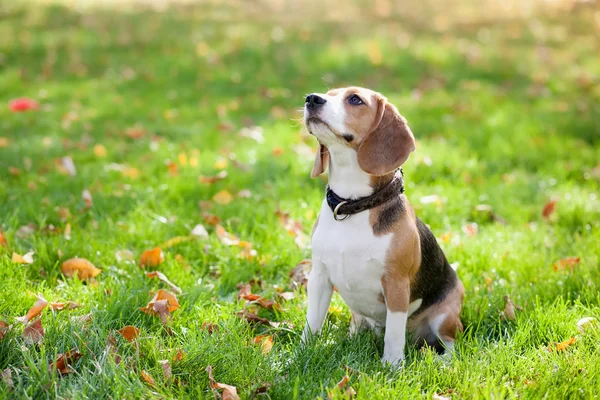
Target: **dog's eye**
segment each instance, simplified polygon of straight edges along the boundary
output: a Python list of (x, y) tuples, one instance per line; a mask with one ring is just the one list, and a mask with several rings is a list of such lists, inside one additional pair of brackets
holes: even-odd
[(347, 98), (347, 100), (348, 104), (353, 105), (359, 105), (364, 104), (360, 97), (355, 94), (352, 95)]

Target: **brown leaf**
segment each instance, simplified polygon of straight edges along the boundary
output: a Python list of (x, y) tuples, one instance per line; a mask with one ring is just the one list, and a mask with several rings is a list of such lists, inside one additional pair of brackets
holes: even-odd
[(200, 176), (199, 178), (199, 182), (206, 184), (213, 184), (221, 180), (225, 179), (228, 175), (227, 171), (225, 170), (221, 170), (217, 175), (211, 176)]
[(9, 139), (5, 137), (0, 137), (0, 148), (2, 148), (7, 147), (10, 143), (10, 139)]
[(171, 366), (168, 360), (158, 360), (159, 364), (162, 366), (164, 375), (166, 381), (170, 381), (172, 374)]
[(275, 213), (278, 217), (280, 221), (290, 236), (294, 237), (295, 243), (301, 248), (306, 248), (310, 241), (308, 236), (304, 232), (302, 224), (294, 219), (290, 218), (289, 213), (282, 212), (281, 210), (277, 210)]
[(130, 138), (135, 140), (140, 139), (146, 136), (147, 132), (144, 128), (138, 127), (130, 127), (132, 128), (128, 128), (125, 132), (125, 135)]
[(143, 312), (154, 315), (158, 315), (163, 323), (166, 323), (171, 313), (179, 308), (180, 306), (174, 294), (173, 294), (166, 290), (160, 289), (153, 299), (148, 303), (146, 307), (140, 308)]
[(264, 355), (268, 354), (272, 349), (273, 345), (273, 336), (271, 335), (259, 335), (253, 339), (253, 343), (256, 344), (260, 344), (262, 353)]
[(61, 375), (65, 375), (74, 372), (70, 369), (70, 365), (74, 364), (79, 358), (83, 357), (81, 353), (77, 348), (73, 348), (66, 353), (58, 355), (57, 359), (54, 363), (50, 363), (49, 367), (52, 370), (57, 370)]
[(21, 175), (22, 172), (21, 169), (18, 168), (13, 166), (9, 166), (8, 169), (10, 174), (14, 176), (18, 176)]
[(156, 387), (156, 383), (152, 376), (144, 370), (142, 370), (141, 373), (142, 378), (150, 385), (154, 387), (155, 385)]
[(556, 271), (569, 269), (569, 270), (573, 271), (577, 265), (579, 265), (580, 261), (580, 257), (567, 257), (556, 261), (553, 265), (553, 269)]
[(122, 328), (117, 331), (128, 341), (131, 342), (135, 340), (139, 335), (140, 331), (137, 327), (133, 326), (126, 326)]
[(222, 205), (226, 205), (230, 203), (233, 199), (233, 195), (228, 191), (226, 190), (222, 190), (214, 195), (213, 197), (213, 201), (218, 204)]
[(503, 312), (506, 319), (509, 320), (515, 320), (515, 312), (514, 308), (515, 308), (513, 303), (509, 296), (510, 295), (505, 295), (504, 298), (505, 303), (505, 307)]
[(95, 267), (89, 260), (83, 258), (79, 258), (75, 257), (63, 262), (62, 267), (62, 273), (67, 277), (71, 277), (77, 275), (79, 279), (84, 279), (93, 278), (100, 274), (101, 270)]
[(237, 387), (221, 383), (215, 381), (212, 374), (212, 367), (210, 364), (206, 369), (209, 376), (209, 384), (212, 390), (215, 391), (223, 388), (222, 400), (239, 400), (240, 398), (237, 392)]
[(178, 349), (178, 350), (175, 356), (174, 357), (173, 361), (176, 362), (180, 361), (184, 359), (185, 355), (184, 351), (182, 349)]
[(68, 302), (53, 302), (49, 304), (50, 309), (53, 311), (60, 311), (66, 309), (75, 309), (79, 307), (79, 304), (71, 301), (66, 301)]
[(145, 273), (148, 278), (154, 278), (156, 277), (161, 281), (167, 284), (170, 288), (172, 290), (178, 294), (182, 294), (183, 293), (181, 289), (170, 281), (164, 274), (158, 271), (151, 271)]
[(6, 333), (11, 327), (5, 322), (0, 320), (0, 340), (3, 339)]
[(29, 309), (26, 315), (21, 317), (15, 319), (23, 323), (27, 323), (39, 315), (48, 304), (48, 301), (44, 298), (42, 294), (38, 294), (37, 299), (33, 306)]
[(215, 324), (208, 322), (203, 322), (201, 329), (208, 332), (209, 334), (213, 334), (211, 333), (218, 331), (219, 327), (217, 324)]
[(289, 274), (295, 283), (297, 285), (306, 287), (308, 281), (309, 273), (312, 267), (312, 260), (306, 259), (297, 264), (296, 266)]
[(206, 212), (205, 211), (202, 215), (202, 217), (205, 223), (209, 225), (214, 226), (218, 225), (220, 221), (220, 218), (213, 214)]
[(31, 264), (34, 262), (33, 255), (36, 254), (32, 251), (30, 251), (22, 256), (17, 253), (13, 252), (12, 257), (12, 262), (18, 263), (21, 264)]
[(546, 219), (548, 220), (550, 217), (555, 211), (556, 205), (558, 200), (556, 199), (552, 199), (544, 205), (542, 212), (542, 216)]
[(14, 390), (14, 384), (12, 378), (12, 372), (10, 368), (7, 368), (2, 371), (1, 375), (2, 381), (4, 384), (9, 390), (10, 391)]
[(571, 337), (571, 338), (565, 341), (548, 346), (548, 351), (556, 350), (557, 351), (564, 351), (569, 347), (578, 341), (576, 337)]
[(140, 267), (155, 267), (162, 263), (165, 258), (163, 253), (160, 247), (156, 247), (152, 249), (144, 251), (141, 255), (139, 263)]
[(24, 339), (26, 344), (35, 344), (40, 342), (44, 337), (44, 332), (43, 327), (41, 321), (41, 317), (39, 317), (33, 321), (26, 326), (25, 327), (22, 335)]
[(266, 325), (270, 325), (270, 321), (268, 319), (260, 317), (257, 315), (247, 310), (244, 310), (237, 313), (238, 317), (239, 317), (246, 320), (247, 322), (252, 323), (260, 323)]

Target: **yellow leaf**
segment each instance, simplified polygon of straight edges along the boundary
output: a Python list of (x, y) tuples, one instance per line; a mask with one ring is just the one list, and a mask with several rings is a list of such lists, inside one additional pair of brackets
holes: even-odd
[(221, 205), (225, 205), (230, 204), (233, 199), (233, 195), (232, 197), (231, 193), (226, 190), (223, 190), (214, 195), (213, 198), (214, 202)]
[(157, 266), (164, 261), (164, 254), (159, 246), (151, 250), (147, 250), (143, 252), (140, 258), (140, 267), (147, 267), (145, 266), (153, 267)]
[(221, 158), (215, 162), (214, 167), (215, 169), (219, 169), (221, 170), (227, 168), (228, 164), (228, 160), (224, 158)]
[(34, 262), (33, 257), (34, 253), (35, 252), (31, 251), (22, 256), (17, 253), (13, 252), (12, 257), (12, 262), (23, 264), (31, 264)]
[(264, 335), (259, 335), (253, 339), (255, 345), (256, 344), (260, 344), (262, 353), (264, 355), (268, 354), (272, 349), (273, 345), (273, 336), (269, 335), (270, 336)]
[(93, 148), (93, 151), (96, 156), (101, 158), (106, 157), (107, 153), (107, 151), (104, 145), (100, 144), (96, 144)]

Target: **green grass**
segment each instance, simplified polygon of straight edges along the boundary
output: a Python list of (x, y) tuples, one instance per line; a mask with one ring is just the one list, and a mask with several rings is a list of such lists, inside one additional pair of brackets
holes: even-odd
[[(599, 270), (600, 244), (600, 59), (598, 55), (598, 12), (588, 7), (528, 19), (504, 18), (483, 24), (485, 12), (475, 7), (468, 24), (439, 9), (412, 19), (401, 10), (392, 17), (375, 17), (370, 6), (362, 5), (361, 22), (339, 22), (300, 8), (291, 14), (256, 13), (249, 17), (229, 6), (179, 6), (160, 12), (142, 9), (74, 10), (63, 6), (0, 2), (0, 136), (10, 141), (0, 151), (0, 228), (9, 243), (0, 250), (0, 319), (10, 324), (26, 313), (40, 292), (50, 301), (77, 301), (80, 309), (42, 314), (46, 337), (40, 345), (25, 345), (19, 324), (0, 341), (0, 370), (11, 369), (14, 390), (0, 381), (0, 398), (213, 398), (205, 369), (211, 364), (217, 381), (237, 386), (242, 398), (250, 398), (255, 389), (269, 382), (268, 396), (273, 399), (344, 397), (335, 387), (348, 366), (354, 370), (350, 383), (361, 399), (430, 398), (436, 393), (455, 398), (594, 398), (600, 393), (600, 330), (590, 329), (579, 335), (576, 324), (581, 317), (600, 317)], [(309, 179), (312, 157), (296, 153), (296, 145), (316, 145), (297, 123), (305, 94), (351, 84), (370, 87), (385, 94), (408, 119), (419, 145), (404, 167), (407, 193), (419, 216), (430, 226), (466, 286), (463, 320), (466, 330), (457, 342), (455, 358), (446, 363), (427, 352), (408, 349), (406, 366), (400, 371), (385, 370), (379, 363), (384, 340), (369, 333), (348, 339), (349, 312), (336, 293), (324, 334), (304, 350), (298, 345), (306, 307), (304, 288), (279, 311), (260, 310), (260, 316), (284, 323), (278, 327), (252, 326), (235, 316), (244, 306), (237, 298), (236, 283), (263, 280), (253, 291), (271, 298), (290, 285), (289, 271), (311, 251), (298, 247), (274, 214), (279, 208), (301, 222), (308, 235), (324, 193), (324, 181)], [(189, 232), (204, 219), (199, 204), (223, 189), (235, 195), (244, 188), (253, 194), (210, 209), (228, 231), (253, 244), (259, 256), (250, 260), (237, 257), (241, 248), (222, 245), (208, 223), (209, 239), (182, 242), (167, 249), (159, 269), (184, 290), (168, 331), (159, 319), (139, 311), (164, 284), (146, 278), (135, 262), (117, 262), (115, 252), (130, 249), (138, 260), (142, 251)], [(92, 284), (62, 276), (61, 262), (75, 256), (86, 257), (103, 271)], [(116, 335), (123, 362), (118, 366), (105, 353), (107, 335), (129, 324), (140, 328), (139, 349)], [(74, 373), (61, 378), (46, 367), (57, 355), (77, 346), (84, 356), (73, 365)], [(25, 113), (10, 113), (7, 102), (22, 95), (39, 100), (42, 109)], [(216, 161), (227, 159), (228, 178), (211, 185), (199, 183), (198, 176), (217, 174)], [(512, 322), (501, 318), (506, 293), (522, 308)], [(274, 348), (265, 356), (251, 339), (260, 334), (274, 335)], [(263, 127), (264, 144), (237, 134), (247, 124)], [(197, 166), (179, 165), (177, 177), (169, 175), (168, 160), (179, 164), (179, 153), (198, 160)], [(569, 255), (582, 258), (573, 270), (554, 271), (553, 263)], [(78, 175), (63, 175), (56, 166), (57, 158), (71, 156)], [(563, 352), (549, 352), (546, 346), (578, 335), (578, 341)], [(177, 382), (165, 382), (159, 360), (170, 359)], [(33, 265), (11, 263), (12, 252), (23, 254), (35, 250)], [(109, 167), (113, 162), (138, 169), (139, 177), (128, 177)], [(548, 221), (540, 215), (545, 204), (556, 196), (556, 211)], [(486, 203), (505, 225), (475, 210)], [(93, 318), (86, 329), (72, 318), (92, 312)], [(476, 221), (479, 234), (468, 237), (461, 227)], [(136, 140), (124, 133), (135, 126), (148, 132)], [(94, 204), (87, 210), (80, 194), (88, 188)], [(35, 223), (34, 234), (22, 237), (18, 228)], [(142, 380), (142, 369), (154, 376), (154, 388)], [(422, 204), (421, 197), (438, 194), (440, 202)], [(211, 334), (201, 328), (206, 321), (220, 327)], [(98, 143), (106, 147), (105, 158), (92, 151)], [(449, 18), (447, 29), (427, 23)], [(187, 354), (181, 362), (172, 361), (179, 348)], [(63, 230), (70, 224), (70, 237), (45, 227)], [(232, 158), (249, 167), (245, 170), (235, 167)], [(10, 174), (9, 167), (20, 168), (21, 175)]]

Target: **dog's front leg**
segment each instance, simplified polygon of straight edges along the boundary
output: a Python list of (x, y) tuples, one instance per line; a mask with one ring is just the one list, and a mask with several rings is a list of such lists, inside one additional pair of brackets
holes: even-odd
[(301, 342), (306, 343), (311, 334), (318, 333), (321, 329), (327, 314), (333, 291), (333, 285), (330, 280), (325, 267), (321, 262), (313, 259), (313, 265), (309, 276), (307, 288), (308, 300), (307, 323), (304, 329)]
[(382, 361), (384, 365), (388, 363), (394, 366), (399, 366), (404, 359), (404, 350), (406, 339), (406, 333), (409, 298), (410, 300), (409, 283), (407, 280), (389, 280), (385, 278), (382, 280), (387, 310), (384, 343), (384, 351)]

